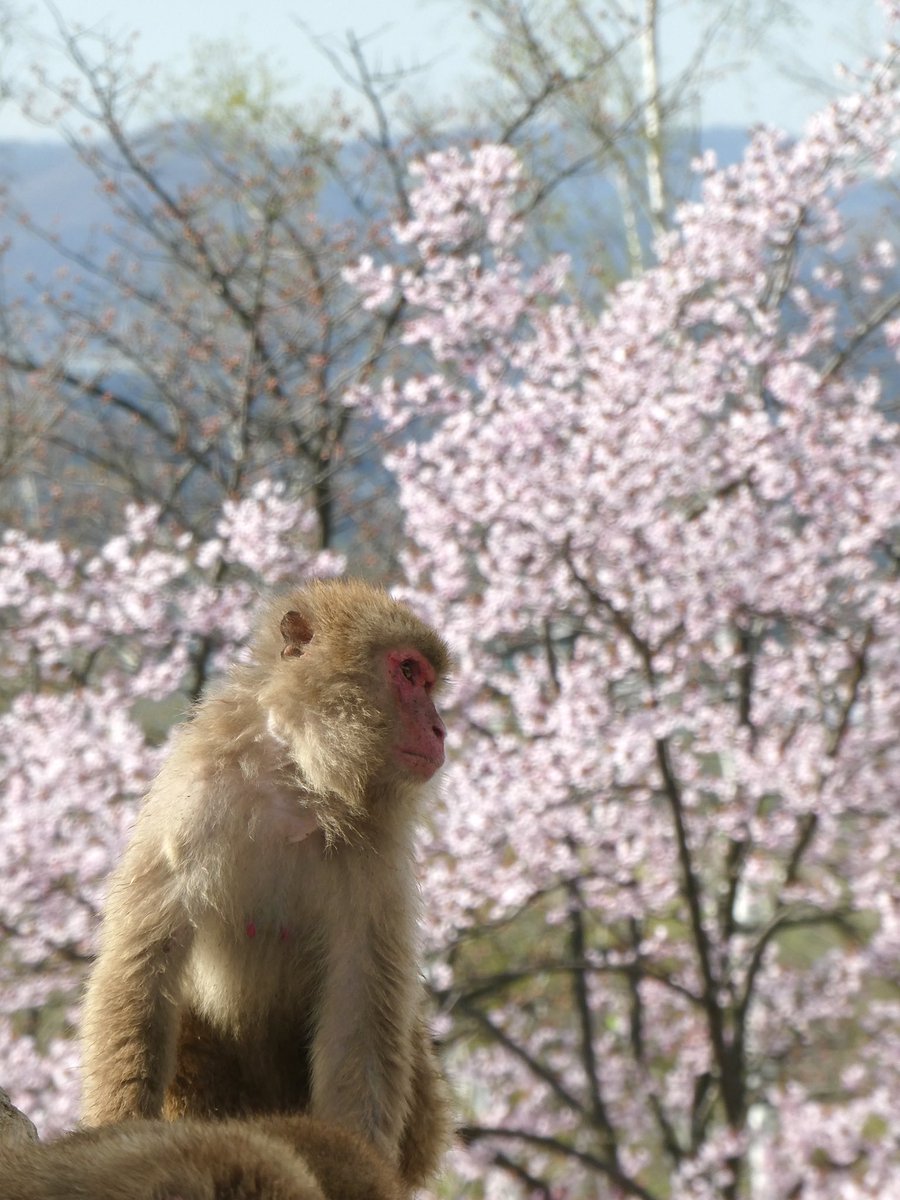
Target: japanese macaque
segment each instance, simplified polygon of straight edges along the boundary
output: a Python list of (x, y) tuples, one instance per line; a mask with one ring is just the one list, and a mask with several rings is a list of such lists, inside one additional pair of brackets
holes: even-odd
[(443, 761), (445, 728), (433, 702), (448, 669), (448, 648), (434, 631), (386, 593), (361, 582), (320, 582), (269, 604), (246, 664), (237, 665), (177, 734), (172, 752), (147, 796), (128, 850), (110, 888), (98, 957), (88, 985), (82, 1033), (85, 1050), (84, 1120), (91, 1126), (134, 1117), (223, 1117), (265, 1112), (301, 1112), (344, 1125), (368, 1138), (412, 1187), (433, 1173), (449, 1132), (448, 1105), (424, 1016), (417, 956), (417, 898), (412, 841), (423, 793)]
[(58, 1200), (62, 1197), (89, 1197), (93, 1200), (401, 1200), (404, 1189), (394, 1172), (365, 1140), (345, 1129), (301, 1116), (274, 1116), (224, 1122), (140, 1120), (78, 1132), (42, 1144), (35, 1141), (33, 1125), (0, 1093), (0, 1184), (3, 1200)]

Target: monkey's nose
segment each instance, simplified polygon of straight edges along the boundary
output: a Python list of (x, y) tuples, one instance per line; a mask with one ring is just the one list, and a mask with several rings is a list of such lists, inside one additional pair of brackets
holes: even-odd
[(438, 740), (439, 740), (442, 744), (446, 736), (446, 728), (443, 722), (439, 717), (432, 726), (432, 731)]

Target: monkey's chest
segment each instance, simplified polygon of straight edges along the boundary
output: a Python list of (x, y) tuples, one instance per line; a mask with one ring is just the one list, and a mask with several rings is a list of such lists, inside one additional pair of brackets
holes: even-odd
[(295, 913), (263, 905), (237, 911), (226, 918), (216, 913), (198, 926), (188, 966), (185, 998), (190, 1007), (222, 1028), (238, 1028), (274, 1018), (303, 1021), (316, 1007), (323, 967), (323, 948), (314, 927)]

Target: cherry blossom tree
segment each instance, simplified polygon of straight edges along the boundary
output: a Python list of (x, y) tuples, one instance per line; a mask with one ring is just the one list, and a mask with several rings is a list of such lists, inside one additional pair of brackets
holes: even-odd
[(188, 532), (164, 525), (157, 508), (130, 506), (122, 530), (93, 551), (8, 530), (0, 543), (0, 608), (7, 631), (0, 654), (0, 675), (7, 696), (0, 722), (3, 799), (0, 809), (0, 925), (3, 931), (0, 1048), (4, 1077), (15, 1100), (46, 1131), (71, 1127), (78, 1112), (77, 1049), (69, 1034), (76, 1021), (75, 1004), (94, 945), (104, 885), (121, 852), (140, 795), (145, 791), (166, 748), (161, 733), (196, 694), (199, 672), (223, 670), (247, 637), (261, 587), (342, 570), (342, 557), (316, 549), (316, 517), (312, 510), (286, 497), (284, 485), (262, 482), (241, 500), (224, 503), (213, 537), (200, 542)]
[[(150, 141), (84, 148), (116, 205), (132, 206), (150, 244), (172, 251), (177, 269), (163, 278), (118, 257), (87, 310), (81, 296), (54, 289), (47, 310), (67, 333), (56, 350), (13, 311), (2, 333), (11, 388), (28, 418), (23, 445), (65, 438), (135, 499), (120, 532), (69, 542), (10, 531), (0, 545), (0, 605), (4, 614), (0, 866), (3, 1084), (46, 1131), (75, 1119), (74, 1003), (94, 936), (101, 890), (174, 715), (242, 644), (257, 586), (340, 568), (326, 553), (329, 505), (312, 517), (281, 484), (257, 481), (311, 448), (308, 481), (327, 481), (349, 380), (354, 403), (398, 435), (393, 463), (406, 520), (405, 584), (458, 650), (454, 752), (443, 803), (422, 839), (430, 980), (464, 1121), (449, 1194), (707, 1200), (858, 1200), (889, 1195), (898, 1171), (900, 882), (897, 865), (900, 701), (900, 473), (896, 399), (900, 321), (893, 225), (859, 230), (847, 216), (854, 191), (886, 176), (900, 125), (896, 48), (889, 48), (795, 142), (762, 129), (738, 167), (700, 164), (700, 194), (655, 242), (655, 266), (611, 292), (599, 314), (574, 298), (564, 258), (539, 261), (523, 239), (536, 185), (508, 147), (447, 150), (423, 160), (410, 195), (396, 155), (403, 219), (392, 248), (377, 241), (344, 281), (337, 275), (354, 238), (309, 258), (302, 279), (287, 269), (320, 227), (299, 167), (291, 205), (272, 208), (269, 182), (284, 164), (263, 155), (233, 229), (220, 222), (223, 192), (165, 187)], [(111, 385), (116, 355), (137, 359), (157, 403), (144, 408)], [(119, 79), (87, 72), (88, 100), (118, 132)], [(108, 297), (125, 298), (140, 280), (144, 319), (129, 323)], [(326, 379), (316, 371), (349, 313), (354, 322)], [(297, 318), (324, 262), (327, 303)], [(110, 418), (88, 427), (77, 403), (58, 412), (59, 400), (100, 403)], [(398, 329), (400, 370), (383, 381), (374, 377)], [(135, 423), (160, 452), (133, 465)], [(345, 283), (361, 288), (366, 311), (354, 310)], [(84, 348), (109, 354), (96, 373)]]
[(418, 165), (410, 218), (395, 229), (414, 269), (364, 258), (351, 274), (374, 311), (404, 299), (411, 370), (357, 391), (354, 399), (409, 436), (393, 457), (410, 541), (404, 562), (409, 587), (458, 649), (456, 744), (442, 808), (423, 842), (433, 985), (462, 1099), (467, 1150), (455, 1164), (468, 1194), (505, 1195), (504, 1178), (541, 1197), (874, 1200), (897, 1188), (900, 1093), (900, 865), (900, 747), (900, 431), (896, 412), (900, 319), (894, 228), (854, 229), (845, 213), (853, 191), (887, 175), (900, 125), (898, 50), (893, 43), (795, 141), (762, 128), (737, 167), (699, 163), (701, 191), (655, 244), (656, 266), (612, 292), (599, 316), (567, 297), (565, 259), (538, 264), (521, 252), (524, 167), (508, 147), (440, 151)]
[(93, 201), (97, 224), (87, 235), (32, 210), (13, 175), (0, 181), (0, 383), (4, 399), (0, 453), (0, 511), (56, 532), (67, 517), (53, 501), (90, 490), (94, 530), (83, 502), (64, 527), (77, 537), (96, 536), (125, 496), (141, 504), (152, 503), (198, 537), (208, 536), (223, 502), (268, 477), (281, 478), (315, 507), (321, 547), (356, 543), (357, 558), (381, 563), (379, 536), (389, 522), (377, 513), (381, 471), (374, 432), (342, 402), (348, 380), (371, 371), (388, 347), (395, 316), (367, 313), (341, 278), (341, 267), (381, 241), (388, 216), (405, 208), (401, 147), (410, 130), (388, 124), (383, 84), (358, 60), (365, 98), (386, 125), (380, 140), (356, 141), (358, 115), (338, 104), (299, 113), (282, 104), (262, 66), (224, 61), (221, 46), (209, 52), (222, 74), (196, 73), (200, 96), (190, 97), (187, 80), (138, 71), (133, 47), (58, 20), (64, 71), (40, 62), (24, 106), (68, 145), (73, 179)]

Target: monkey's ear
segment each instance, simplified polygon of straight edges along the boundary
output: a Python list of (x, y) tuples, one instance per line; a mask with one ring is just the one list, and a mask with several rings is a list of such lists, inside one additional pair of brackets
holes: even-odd
[(280, 623), (280, 630), (284, 639), (285, 643), (281, 651), (281, 658), (301, 656), (306, 647), (313, 637), (313, 630), (308, 620), (296, 611), (289, 611), (283, 617)]

